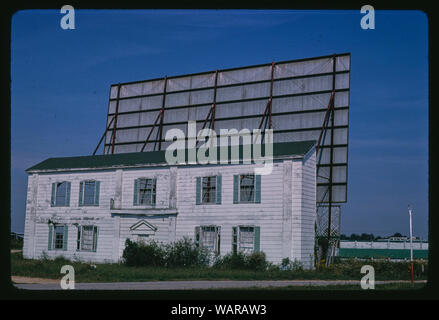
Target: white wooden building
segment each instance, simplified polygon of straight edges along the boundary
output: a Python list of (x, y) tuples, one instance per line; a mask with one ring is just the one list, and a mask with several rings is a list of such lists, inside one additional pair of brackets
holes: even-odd
[(185, 236), (191, 238), (198, 244), (222, 255), (235, 250), (242, 250), (246, 252), (263, 251), (270, 262), (279, 263), (286, 257), (293, 261), (297, 259), (306, 267), (312, 267), (314, 258), (316, 207), (316, 174), (315, 141), (273, 144), (273, 173), (266, 175), (258, 175), (254, 173), (255, 164), (177, 165), (167, 165), (164, 151), (61, 158), (50, 158), (26, 170), (29, 175), (28, 183), (23, 254), (25, 258), (40, 258), (43, 254), (50, 257), (63, 256), (69, 259), (98, 262), (116, 262), (121, 259), (126, 239), (154, 239), (159, 242), (170, 243)]

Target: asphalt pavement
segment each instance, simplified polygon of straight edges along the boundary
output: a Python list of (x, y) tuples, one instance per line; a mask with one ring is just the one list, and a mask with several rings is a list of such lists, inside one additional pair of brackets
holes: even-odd
[[(223, 289), (246, 288), (266, 288), (275, 287), (298, 286), (319, 286), (342, 285), (356, 285), (360, 288), (360, 280), (272, 280), (250, 281), (236, 281), (232, 280), (218, 281), (206, 280), (208, 281), (160, 281), (138, 282), (123, 282), (101, 283), (75, 283), (75, 290), (188, 290)], [(19, 284), (13, 283), (16, 288), (30, 290), (62, 290), (60, 283), (25, 283)], [(375, 281), (376, 285), (382, 284), (399, 283), (410, 283), (410, 281)], [(426, 283), (426, 280), (420, 280), (415, 283)]]

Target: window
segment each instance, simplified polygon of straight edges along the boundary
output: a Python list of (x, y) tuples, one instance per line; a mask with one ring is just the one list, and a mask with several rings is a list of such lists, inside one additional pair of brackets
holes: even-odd
[(243, 174), (239, 175), (234, 175), (234, 195), (233, 199), (234, 203), (261, 203), (261, 176), (252, 174)]
[(100, 181), (89, 180), (87, 181), (82, 181), (80, 182), (79, 193), (79, 206), (98, 206), (99, 204)]
[(96, 226), (91, 225), (88, 225), (84, 226), (78, 226), (77, 246), (77, 250), (80, 251), (96, 251), (97, 245), (98, 227)]
[(253, 175), (240, 175), (240, 202), (254, 202), (255, 196), (255, 176)]
[(140, 178), (135, 180), (134, 195), (134, 205), (155, 205), (156, 201), (156, 179), (144, 178)]
[(197, 177), (196, 184), (196, 204), (221, 204), (221, 176), (208, 176), (206, 177)]
[(216, 176), (211, 176), (213, 177), (203, 177), (202, 180), (202, 203), (215, 203), (216, 201)]
[(196, 227), (195, 233), (196, 233), (195, 239), (196, 244), (202, 248), (206, 248), (213, 253), (220, 253), (220, 226), (202, 226), (200, 227)]
[(64, 237), (64, 226), (56, 226), (55, 229), (54, 248), (57, 249), (63, 249)]
[(70, 198), (70, 182), (63, 181), (65, 182), (60, 182), (52, 183), (52, 185), (51, 206), (69, 206)]
[(48, 249), (51, 250), (67, 250), (67, 242), (68, 230), (67, 225), (54, 224), (50, 224), (49, 227), (49, 240)]
[(254, 248), (254, 228), (252, 227), (240, 227), (239, 230), (239, 239), (238, 243), (239, 247), (239, 250), (244, 252), (245, 253), (249, 253), (253, 252)]
[(238, 251), (248, 254), (254, 252), (258, 252), (260, 244), (260, 228), (253, 226), (241, 226), (233, 228), (233, 233), (232, 242), (233, 252), (235, 253)]

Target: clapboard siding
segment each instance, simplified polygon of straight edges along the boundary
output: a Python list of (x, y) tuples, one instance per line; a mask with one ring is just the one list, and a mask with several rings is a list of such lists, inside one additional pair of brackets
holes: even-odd
[(38, 180), (39, 176), (36, 174), (32, 174), (34, 175), (29, 175), (28, 180), (26, 203), (25, 229), (25, 234), (23, 244), (23, 256), (26, 258), (30, 258), (34, 257), (35, 239), (36, 234), (35, 233), (36, 206), (38, 190)]
[[(41, 174), (39, 176), (39, 181), (37, 203), (37, 210), (41, 210), (47, 213), (56, 214), (77, 214), (75, 213), (98, 215), (107, 215), (110, 207), (110, 199), (114, 197), (115, 171), (96, 171), (76, 173)], [(79, 206), (79, 187), (80, 181), (93, 179), (101, 182), (100, 183), (100, 193), (99, 206)], [(70, 199), (69, 206), (64, 207), (52, 207), (50, 204), (52, 183), (66, 181), (71, 182)]]
[[(232, 251), (232, 232), (234, 226), (260, 226), (260, 250), (265, 253), (269, 261), (279, 263), (285, 258), (301, 261), (305, 267), (311, 267), (314, 253), (314, 230), (316, 202), (315, 154), (313, 150), (306, 158), (292, 158), (274, 162), (271, 174), (261, 176), (261, 203), (233, 203), (233, 175), (254, 173), (255, 166), (250, 164), (232, 165), (198, 165), (194, 166), (129, 168), (33, 174), (29, 176), (26, 213), (24, 248), (23, 254), (29, 258), (38, 258), (45, 254), (52, 258), (59, 255), (72, 259), (101, 262), (115, 262), (121, 259), (126, 239), (136, 240), (140, 237), (147, 240), (151, 239), (164, 243), (169, 243), (184, 237), (194, 238), (195, 226), (214, 225), (221, 227), (221, 235), (220, 254), (224, 255)], [(222, 175), (221, 204), (196, 204), (196, 177)], [(133, 205), (134, 180), (142, 178), (157, 178), (155, 207)], [(76, 252), (77, 230), (75, 224), (85, 225), (91, 224), (99, 227), (97, 252)], [(79, 194), (79, 182), (88, 179), (100, 180), (100, 195), (99, 206), (82, 207), (78, 206)], [(48, 250), (49, 221), (68, 224), (68, 251)], [(71, 182), (70, 206), (66, 207), (51, 207), (50, 203), (52, 182), (67, 181)], [(138, 236), (138, 232), (132, 229), (135, 224), (143, 220), (157, 229), (146, 236)], [(157, 209), (171, 209), (176, 208), (174, 213), (157, 213)], [(113, 199), (113, 208), (110, 204)]]
[[(72, 218), (66, 219), (60, 219), (56, 221), (58, 223), (67, 225), (68, 231), (68, 235), (67, 250), (48, 250), (49, 230), (49, 225), (48, 221), (49, 216), (45, 215), (39, 217), (36, 224), (35, 245), (35, 250), (33, 258), (39, 258), (45, 255), (50, 258), (62, 256), (68, 259), (92, 262), (112, 262), (113, 260), (112, 254), (113, 222), (111, 218), (101, 218), (92, 220), (76, 219)], [(77, 251), (77, 228), (75, 224), (84, 225), (89, 225), (98, 226), (98, 236), (96, 252)]]
[(303, 161), (302, 190), (302, 225), (301, 236), (302, 240), (301, 259), (302, 263), (308, 268), (312, 268), (314, 264), (315, 231), (316, 215), (316, 159), (315, 152), (310, 152), (308, 155)]
[(302, 198), (303, 194), (302, 189), (302, 177), (303, 165), (302, 160), (293, 160), (292, 163), (292, 231), (291, 260), (301, 261), (302, 253), (302, 239), (301, 235), (302, 223), (301, 217), (302, 203)]
[(135, 179), (142, 178), (157, 178), (156, 191), (156, 208), (169, 208), (169, 190), (170, 172), (169, 168), (152, 169), (146, 168), (144, 169), (128, 169), (124, 170), (123, 175), (122, 191), (123, 195), (122, 200), (122, 208), (147, 208), (152, 206), (133, 206), (134, 192), (134, 183)]
[[(32, 247), (26, 247), (24, 251), (26, 258), (39, 258), (44, 255), (53, 258), (57, 256), (62, 256), (70, 259), (99, 262), (107, 262), (114, 261), (112, 240), (114, 236), (114, 222), (110, 214), (110, 199), (114, 198), (115, 170), (98, 170), (100, 171), (71, 172), (31, 175), (28, 182), (38, 180), (38, 185), (34, 187), (37, 192), (29, 189), (26, 217), (28, 227), (25, 231), (25, 244), (32, 243)], [(96, 252), (76, 251), (77, 229), (76, 225), (95, 225), (99, 227)], [(79, 181), (92, 180), (100, 181), (99, 206), (79, 206)], [(49, 226), (49, 221), (68, 225), (68, 239), (67, 250), (48, 250)], [(52, 207), (50, 203), (52, 183), (66, 181), (71, 182), (70, 199), (69, 206), (61, 207)], [(35, 231), (32, 235), (32, 224)]]
[[(233, 203), (233, 176), (239, 174), (254, 173), (254, 165), (235, 165), (212, 167), (203, 166), (190, 168), (179, 168), (177, 180), (177, 197), (178, 217), (176, 234), (177, 238), (187, 235), (194, 238), (195, 226), (208, 225), (221, 226), (221, 254), (226, 254), (232, 250), (232, 227), (241, 225), (260, 226), (260, 250), (265, 252), (268, 260), (279, 263), (282, 259), (282, 215), (283, 205), (282, 201), (283, 187), (283, 163), (274, 163), (272, 174), (261, 176), (261, 203)], [(222, 175), (222, 205), (213, 204), (203, 205), (196, 205), (196, 177), (209, 176), (212, 175)]]

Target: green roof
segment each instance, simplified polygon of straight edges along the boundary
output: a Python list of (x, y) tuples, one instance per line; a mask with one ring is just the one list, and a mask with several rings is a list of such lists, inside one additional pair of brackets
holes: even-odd
[[(93, 169), (117, 167), (125, 167), (145, 165), (149, 165), (166, 164), (165, 151), (154, 151), (150, 152), (121, 153), (117, 154), (69, 157), (55, 158), (50, 158), (39, 163), (27, 169), (26, 172), (37, 171), (51, 171), (67, 169)], [(281, 143), (273, 143), (273, 154), (274, 158), (285, 156), (304, 156), (313, 148), (316, 142), (314, 140), (310, 141), (291, 142)], [(218, 161), (220, 158), (221, 150), (228, 147), (218, 148), (217, 153)], [(242, 144), (240, 147), (240, 160), (242, 160)], [(187, 160), (188, 149), (185, 149)], [(229, 160), (231, 154), (229, 145)], [(264, 148), (262, 148), (262, 155), (264, 155)]]

